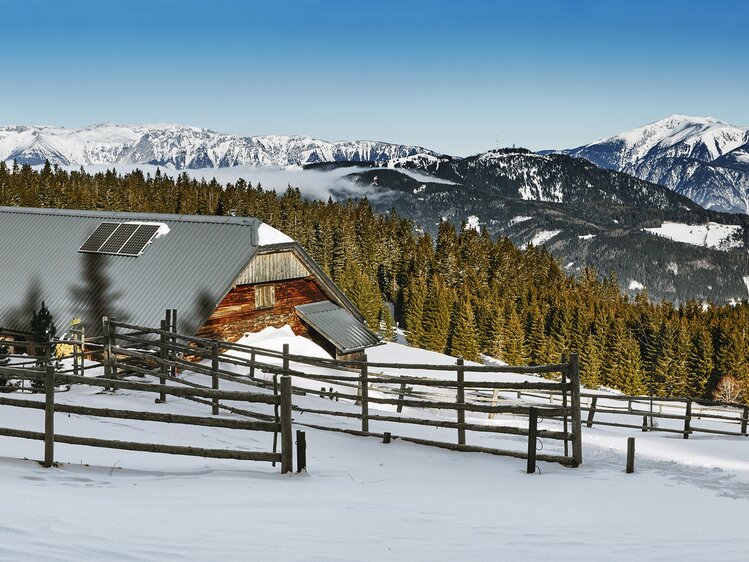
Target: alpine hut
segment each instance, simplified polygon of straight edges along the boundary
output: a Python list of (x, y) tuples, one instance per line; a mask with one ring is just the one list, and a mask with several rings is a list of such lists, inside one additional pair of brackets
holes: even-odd
[(178, 310), (177, 331), (187, 335), (235, 341), (248, 332), (289, 325), (296, 334), (309, 337), (337, 358), (354, 359), (367, 347), (379, 344), (381, 339), (366, 326), (360, 312), (297, 242), (256, 218), (224, 216), (200, 216), (9, 207), (0, 207), (0, 318), (3, 337), (18, 347), (29, 338), (32, 312), (45, 303), (59, 328), (80, 320), (90, 335), (99, 332), (103, 315), (144, 327), (158, 327), (166, 309)]

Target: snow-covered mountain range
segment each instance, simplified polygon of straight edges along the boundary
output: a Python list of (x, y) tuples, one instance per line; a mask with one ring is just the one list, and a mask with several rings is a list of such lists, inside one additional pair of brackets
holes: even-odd
[(0, 128), (0, 161), (15, 160), (20, 163), (43, 164), (46, 159), (52, 164), (75, 166), (128, 164), (152, 164), (184, 169), (227, 167), (242, 165), (267, 166), (281, 166), (340, 161), (374, 162), (420, 154), (437, 154), (424, 148), (374, 141), (329, 142), (304, 136), (264, 136), (242, 137), (184, 125), (149, 125), (123, 126), (111, 124), (101, 124), (78, 129), (51, 127), (9, 126)]
[(561, 151), (571, 155), (584, 158), (599, 166), (618, 170), (651, 182), (665, 185), (686, 196), (706, 208), (723, 211), (749, 213), (749, 127), (739, 127), (708, 117), (695, 117), (674, 115), (659, 121), (612, 137), (604, 138), (586, 145)]

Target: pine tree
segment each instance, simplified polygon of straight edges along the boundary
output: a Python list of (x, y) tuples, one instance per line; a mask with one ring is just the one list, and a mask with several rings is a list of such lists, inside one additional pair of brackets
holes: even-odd
[(424, 335), (423, 340), (424, 348), (443, 353), (447, 350), (452, 303), (452, 295), (441, 276), (435, 274), (430, 285), (425, 303), (422, 327)]
[(689, 385), (690, 389), (689, 396), (705, 397), (707, 392), (707, 386), (712, 374), (714, 366), (713, 357), (714, 350), (711, 335), (705, 327), (699, 327), (692, 338), (688, 361)]
[(479, 359), (479, 352), (478, 337), (476, 332), (474, 316), (470, 302), (468, 291), (465, 287), (461, 292), (460, 296), (456, 299), (453, 307), (451, 327), (449, 341), (449, 351), (451, 355), (469, 360), (475, 361)]
[(424, 347), (424, 330), (423, 326), (425, 301), (427, 296), (427, 290), (426, 283), (423, 277), (419, 275), (413, 275), (410, 279), (406, 290), (405, 303), (406, 308), (405, 317), (405, 326), (407, 339), (410, 345), (417, 347)]
[(503, 346), (500, 358), (510, 365), (524, 365), (528, 363), (528, 357), (526, 353), (525, 331), (515, 308), (511, 307), (510, 311), (504, 331)]

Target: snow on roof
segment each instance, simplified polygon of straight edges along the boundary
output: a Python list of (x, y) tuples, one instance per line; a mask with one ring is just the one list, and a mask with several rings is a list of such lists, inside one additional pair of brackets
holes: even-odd
[(258, 228), (258, 245), (261, 246), (293, 242), (293, 239), (280, 231), (262, 222)]

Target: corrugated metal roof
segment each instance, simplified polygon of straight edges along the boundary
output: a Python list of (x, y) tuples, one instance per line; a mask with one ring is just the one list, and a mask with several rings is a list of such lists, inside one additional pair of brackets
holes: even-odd
[(358, 320), (349, 312), (329, 301), (319, 302), (296, 306), (295, 308), (300, 317), (334, 345), (342, 353), (351, 353), (381, 343), (381, 339)]
[[(0, 207), (0, 326), (16, 330), (28, 330), (32, 313), (44, 301), (55, 319), (58, 334), (64, 332), (70, 320), (76, 316), (81, 317), (88, 334), (100, 332), (101, 316), (108, 315), (123, 321), (156, 328), (168, 307), (178, 310), (178, 331), (192, 335), (205, 322), (257, 250), (259, 220), (252, 218), (178, 215)], [(153, 240), (141, 256), (135, 257), (79, 253), (78, 249), (103, 220), (112, 221), (135, 221), (164, 223), (170, 228), (168, 233)]]

